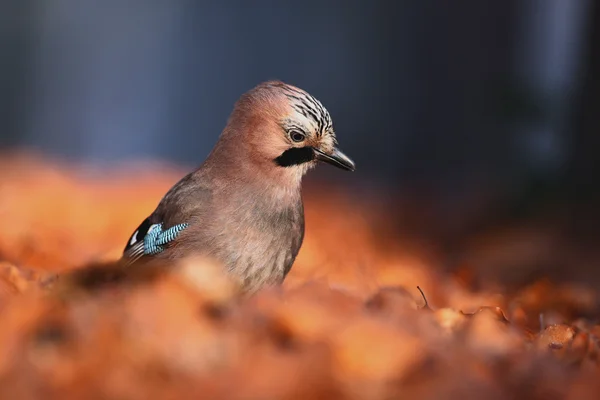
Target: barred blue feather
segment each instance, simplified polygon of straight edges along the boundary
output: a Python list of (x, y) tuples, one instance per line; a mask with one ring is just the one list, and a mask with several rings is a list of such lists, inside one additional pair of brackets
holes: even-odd
[(165, 245), (174, 240), (178, 236), (180, 232), (187, 228), (189, 224), (185, 223), (176, 225), (164, 231), (162, 229), (162, 224), (160, 223), (152, 226), (144, 238), (144, 255), (154, 255), (164, 251)]
[(125, 265), (130, 265), (143, 256), (150, 256), (158, 254), (166, 250), (168, 244), (174, 241), (182, 231), (188, 227), (189, 223), (183, 223), (175, 225), (163, 231), (163, 223), (152, 223), (151, 217), (145, 219), (131, 237), (124, 251), (125, 259), (126, 257)]

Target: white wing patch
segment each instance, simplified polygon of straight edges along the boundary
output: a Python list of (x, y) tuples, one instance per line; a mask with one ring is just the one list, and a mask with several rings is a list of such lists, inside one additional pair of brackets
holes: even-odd
[(130, 240), (129, 245), (131, 246), (135, 244), (138, 240), (137, 237), (139, 230), (136, 230), (133, 234)]
[(148, 229), (146, 232), (143, 232), (144, 236), (138, 239), (138, 235), (141, 233), (139, 229), (135, 231), (130, 240), (129, 245), (129, 246), (133, 246), (136, 243), (141, 240), (150, 232), (151, 232), (157, 227), (162, 224), (152, 224)]

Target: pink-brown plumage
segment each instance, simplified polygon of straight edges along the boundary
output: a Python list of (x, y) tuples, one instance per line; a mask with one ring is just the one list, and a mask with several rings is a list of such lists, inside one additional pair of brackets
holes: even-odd
[(301, 246), (304, 235), (304, 214), (301, 193), (301, 177), (319, 161), (324, 161), (348, 170), (354, 170), (354, 163), (337, 149), (337, 143), (329, 113), (315, 98), (298, 88), (275, 80), (260, 84), (240, 97), (217, 143), (203, 164), (172, 187), (165, 195), (156, 209), (133, 235), (124, 252), (123, 259), (127, 264), (150, 256), (142, 239), (149, 226), (157, 224), (166, 230), (179, 224), (186, 226), (163, 250), (150, 257), (176, 259), (192, 255), (201, 255), (211, 257), (222, 263), (230, 274), (240, 281), (246, 291), (253, 292), (265, 286), (281, 283), (290, 269)]

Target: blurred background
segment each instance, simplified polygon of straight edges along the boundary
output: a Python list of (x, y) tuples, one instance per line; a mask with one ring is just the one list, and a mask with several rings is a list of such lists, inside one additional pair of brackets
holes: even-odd
[[(313, 0), (299, 2), (152, 0), (107, 1), (72, 0), (3, 0), (0, 4), (0, 144), (4, 152), (28, 150), (51, 157), (109, 167), (149, 159), (192, 167), (198, 165), (211, 149), (239, 95), (265, 79), (280, 79), (298, 86), (319, 98), (331, 113), (341, 146), (359, 165), (356, 174), (344, 174), (325, 167), (310, 175), (309, 182), (324, 178), (373, 189), (354, 191), (356, 198), (378, 190), (392, 198), (398, 194), (419, 211), (398, 219), (398, 226), (429, 237), (446, 252), (450, 266), (465, 238), (499, 225), (551, 220), (557, 232), (582, 247), (576, 254), (595, 252), (600, 140), (598, 110), (600, 100), (600, 4), (587, 0), (509, 0), (489, 2)], [(560, 263), (552, 254), (546, 266)], [(547, 241), (539, 251), (551, 253)]]

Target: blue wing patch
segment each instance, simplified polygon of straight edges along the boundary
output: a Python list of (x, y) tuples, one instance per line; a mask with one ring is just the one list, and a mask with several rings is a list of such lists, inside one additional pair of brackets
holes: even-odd
[(143, 240), (144, 246), (143, 245), (144, 255), (154, 255), (164, 251), (166, 244), (176, 239), (180, 232), (187, 228), (190, 225), (186, 223), (175, 225), (168, 229), (163, 231), (161, 222), (151, 226)]
[(180, 232), (187, 228), (190, 224), (184, 223), (175, 225), (169, 229), (163, 230), (162, 223), (152, 223), (150, 218), (146, 218), (133, 234), (130, 239), (124, 250), (123, 257), (125, 265), (130, 265), (143, 256), (149, 256), (158, 254), (165, 250), (167, 245), (176, 239)]

